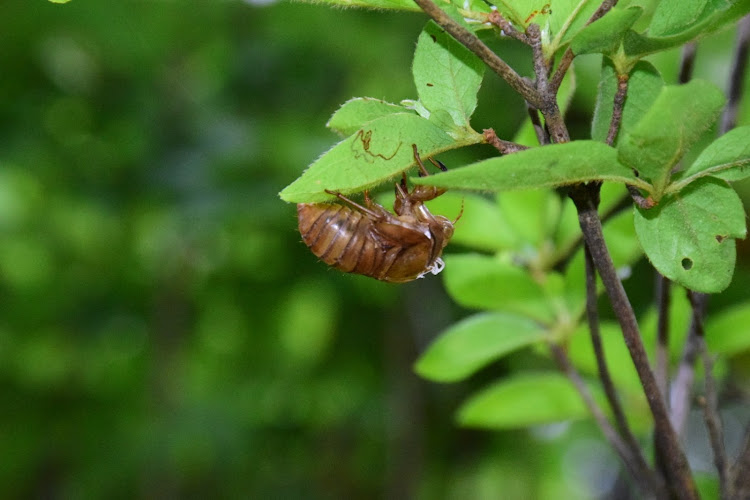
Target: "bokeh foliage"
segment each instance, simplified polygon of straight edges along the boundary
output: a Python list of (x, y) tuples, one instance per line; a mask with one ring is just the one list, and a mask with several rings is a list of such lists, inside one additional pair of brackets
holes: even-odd
[[(518, 353), (470, 382), (436, 389), (410, 371), (417, 354), (440, 329), (466, 314), (449, 304), (437, 279), (396, 287), (329, 271), (308, 253), (295, 230), (294, 207), (280, 202), (275, 194), (337, 139), (323, 125), (335, 109), (354, 94), (395, 102), (414, 95), (409, 65), (424, 16), (325, 9), (289, 3), (261, 7), (237, 1), (34, 2), (4, 1), (0, 23), (0, 272), (0, 497), (132, 498), (136, 497), (371, 498), (406, 492), (425, 498), (553, 498), (591, 495), (600, 466), (615, 460), (585, 422), (527, 433), (515, 430), (495, 435), (456, 430), (449, 417), (473, 386), (518, 366), (545, 366), (534, 353)], [(520, 102), (500, 82), (488, 81), (481, 90), (477, 123), (508, 137), (524, 117)], [(587, 131), (599, 68), (597, 59), (580, 64), (573, 115), (580, 115), (578, 131)], [(517, 68), (529, 70), (522, 47), (506, 42), (502, 51)], [(724, 53), (732, 37), (716, 38), (717, 53)], [(674, 65), (674, 57), (661, 61), (666, 74)], [(445, 162), (467, 160), (458, 153)], [(477, 158), (492, 153), (478, 148)]]

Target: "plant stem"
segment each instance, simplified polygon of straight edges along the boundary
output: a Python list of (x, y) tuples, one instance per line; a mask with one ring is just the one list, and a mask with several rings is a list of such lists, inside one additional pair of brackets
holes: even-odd
[(628, 89), (629, 75), (625, 74), (626, 75), (618, 75), (618, 86), (613, 103), (613, 112), (607, 137), (606, 142), (608, 145), (613, 146), (619, 132), (622, 119), (622, 115)]
[(730, 494), (731, 498), (743, 499), (750, 498), (750, 474), (747, 473), (750, 471), (750, 423), (746, 428), (742, 446), (739, 454), (731, 469), (732, 471), (730, 483)]
[(539, 93), (522, 77), (517, 73), (478, 38), (472, 33), (455, 21), (442, 10), (431, 0), (415, 0), (416, 4), (440, 26), (458, 41), (474, 53), (491, 69), (502, 78), (528, 102), (540, 109), (544, 103)]
[(665, 403), (649, 363), (632, 307), (617, 274), (604, 240), (600, 221), (596, 208), (598, 192), (592, 190), (590, 186), (578, 185), (571, 189), (570, 195), (577, 208), (579, 221), (586, 243), (591, 251), (592, 258), (601, 277), (616, 316), (622, 330), (625, 342), (635, 366), (655, 422), (655, 438), (660, 454), (663, 458), (669, 486), (677, 497), (687, 499), (697, 499), (698, 495), (685, 454), (681, 448), (677, 435), (671, 424)]
[(643, 478), (648, 486), (647, 491), (656, 493), (658, 499), (666, 496), (665, 487), (661, 480), (649, 467), (639, 445), (628, 424), (608, 368), (601, 337), (597, 304), (596, 275), (594, 263), (589, 248), (584, 246), (585, 257), (586, 307), (587, 319), (593, 348), (597, 363), (599, 376), (609, 404), (614, 416), (618, 431), (628, 449), (633, 461), (631, 465), (637, 474), (633, 475), (634, 478)]
[(728, 101), (721, 119), (720, 128), (720, 134), (724, 134), (735, 126), (744, 87), (744, 79), (747, 68), (748, 50), (750, 43), (750, 15), (743, 18), (738, 24), (738, 29), (736, 47), (732, 65), (728, 95)]
[(494, 129), (489, 128), (483, 130), (484, 137), (487, 143), (493, 146), (502, 154), (512, 154), (529, 148), (526, 146), (509, 141), (503, 140), (498, 137)]
[(601, 431), (612, 447), (618, 454), (643, 494), (655, 494), (657, 498), (664, 498), (664, 485), (656, 482), (648, 467), (644, 471), (637, 456), (634, 456), (631, 449), (612, 426), (599, 405), (595, 401), (588, 387), (581, 376), (572, 364), (563, 348), (551, 342), (550, 349), (555, 360), (560, 368), (572, 382), (581, 396), (587, 408), (594, 418)]
[(720, 490), (722, 499), (729, 499), (728, 470), (728, 464), (724, 440), (723, 428), (718, 409), (718, 399), (715, 386), (715, 381), (712, 374), (713, 366), (713, 361), (709, 353), (707, 352), (705, 343), (701, 337), (701, 351), (704, 369), (705, 386), (704, 417), (714, 458), (714, 463), (718, 473)]
[(657, 272), (655, 282), (655, 293), (657, 304), (658, 313), (657, 328), (657, 338), (655, 362), (655, 374), (660, 390), (662, 394), (667, 394), (669, 376), (668, 372), (669, 364), (669, 353), (668, 349), (669, 343), (669, 312), (671, 301), (671, 282), (666, 278)]
[[(569, 47), (563, 55), (558, 65), (557, 69), (550, 80), (550, 87), (554, 93), (556, 93), (561, 83), (575, 56), (575, 55)], [(587, 22), (586, 25), (591, 24), (602, 17), (617, 4), (617, 0), (604, 0), (592, 15)]]
[(692, 308), (692, 317), (678, 370), (670, 391), (671, 421), (678, 435), (682, 434), (690, 406), (690, 395), (694, 377), (694, 366), (701, 349), (703, 330), (703, 322), (708, 296), (704, 294), (688, 292)]

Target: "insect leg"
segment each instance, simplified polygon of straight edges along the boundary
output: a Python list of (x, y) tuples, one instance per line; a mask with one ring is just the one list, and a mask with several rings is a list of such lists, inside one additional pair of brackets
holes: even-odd
[(419, 155), (418, 150), (416, 144), (412, 145), (415, 160), (419, 168), (420, 172), (420, 177), (429, 175), (429, 173), (423, 163)]
[(448, 171), (448, 168), (441, 161), (432, 159), (433, 158), (429, 158), (429, 161), (438, 168), (442, 171), (444, 172)]
[[(354, 208), (367, 215), (373, 219), (378, 220), (382, 218), (382, 215), (377, 213), (366, 207), (361, 205), (345, 196), (339, 192), (330, 191), (326, 189), (325, 192), (335, 196), (342, 201), (350, 205)], [(368, 205), (372, 203), (367, 194), (366, 199)]]

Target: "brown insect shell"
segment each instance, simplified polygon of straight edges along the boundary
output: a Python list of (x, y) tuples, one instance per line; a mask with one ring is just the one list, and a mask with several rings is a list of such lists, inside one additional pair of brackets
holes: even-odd
[(298, 221), (301, 235), (314, 254), (330, 265), (343, 271), (366, 275), (380, 280), (397, 283), (412, 281), (429, 272), (437, 274), (445, 267), (440, 255), (454, 233), (453, 223), (445, 217), (433, 215), (423, 203), (442, 194), (444, 190), (426, 186), (416, 186), (410, 194), (398, 184), (394, 206), (395, 215), (368, 199), (365, 211), (359, 209), (356, 204), (345, 198), (355, 208), (336, 203), (298, 204)]

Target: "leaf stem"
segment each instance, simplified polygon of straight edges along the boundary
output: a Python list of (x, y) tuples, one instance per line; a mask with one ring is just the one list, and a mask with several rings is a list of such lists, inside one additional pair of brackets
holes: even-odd
[(635, 366), (654, 419), (656, 443), (664, 460), (668, 483), (678, 497), (688, 499), (697, 499), (698, 495), (686, 457), (680, 445), (677, 434), (671, 424), (666, 405), (648, 361), (648, 357), (642, 342), (634, 312), (613, 264), (603, 237), (601, 224), (596, 208), (596, 200), (598, 192), (587, 185), (579, 185), (571, 189), (570, 195), (576, 206), (580, 225), (594, 262), (607, 292), (611, 304), (622, 330), (625, 342)]
[(510, 154), (529, 149), (527, 146), (509, 141), (500, 139), (492, 128), (482, 130), (486, 142), (494, 147), (502, 154)]
[(541, 107), (544, 103), (539, 93), (523, 78), (477, 37), (450, 17), (431, 0), (414, 0), (416, 4), (440, 26), (458, 41), (474, 53), (491, 69), (503, 79), (527, 101), (536, 107)]

